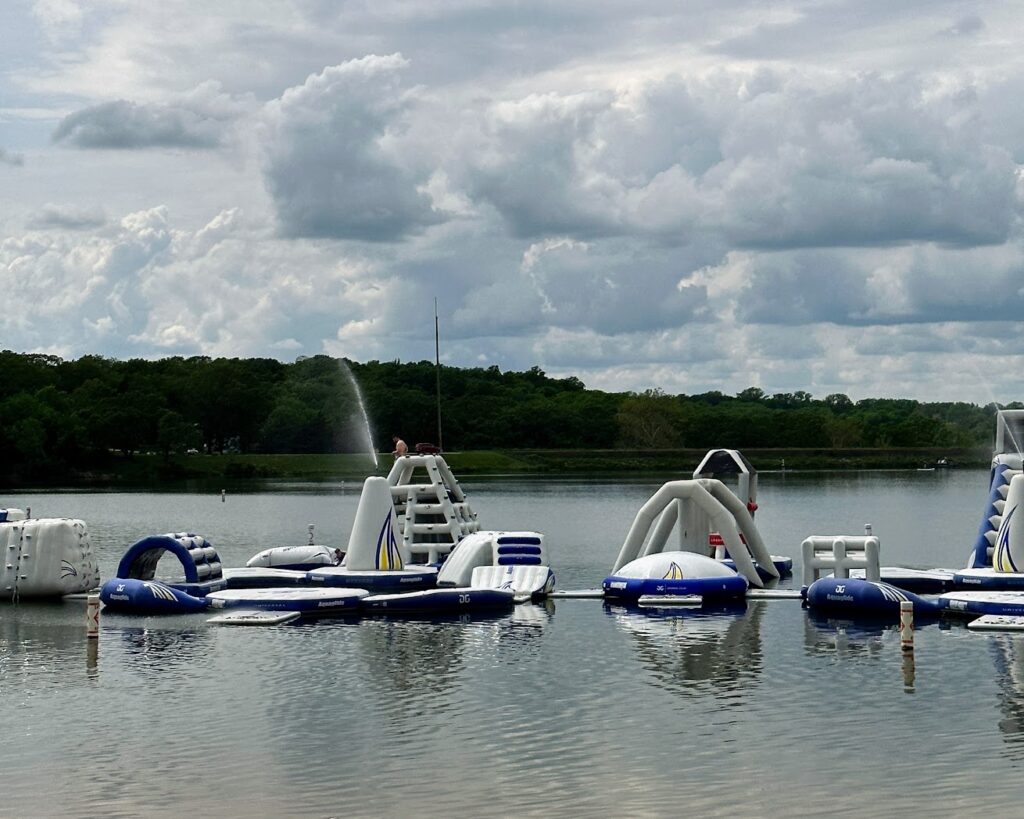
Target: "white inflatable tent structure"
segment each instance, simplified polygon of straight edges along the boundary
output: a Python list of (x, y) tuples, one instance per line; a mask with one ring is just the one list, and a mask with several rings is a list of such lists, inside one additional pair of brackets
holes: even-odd
[(460, 540), (480, 529), (476, 514), (472, 510), (461, 487), (442, 456), (430, 454), (416, 454), (397, 457), (387, 478), (398, 519), (398, 529), (401, 533), (403, 546), (409, 553), (413, 562), (433, 563), (449, 553)]
[(612, 570), (613, 575), (624, 565), (638, 558), (665, 551), (674, 528), (678, 533), (676, 549), (709, 556), (709, 537), (712, 532), (718, 532), (739, 573), (752, 585), (762, 587), (763, 583), (754, 565), (755, 561), (768, 574), (777, 578), (779, 574), (745, 504), (719, 480), (703, 478), (691, 480), (682, 480), (665, 483), (639, 510), (620, 551)]

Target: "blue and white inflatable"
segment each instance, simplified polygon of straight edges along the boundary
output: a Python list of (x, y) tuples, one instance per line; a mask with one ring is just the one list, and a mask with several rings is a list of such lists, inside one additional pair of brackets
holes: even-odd
[(982, 523), (998, 527), (981, 534), (971, 557), (971, 566), (954, 574), (954, 586), (958, 589), (985, 591), (1011, 591), (1024, 592), (1024, 509), (1024, 472), (1011, 469), (1004, 464), (998, 464), (993, 471), (993, 484), (999, 483), (991, 494), (999, 497), (995, 500), (990, 499), (992, 515)]
[(235, 608), (301, 612), (307, 614), (331, 614), (354, 611), (360, 607), (361, 601), (368, 596), (367, 590), (343, 588), (336, 589), (312, 588), (264, 588), (262, 589), (242, 589), (213, 592), (207, 596), (211, 608)]
[(606, 599), (635, 602), (642, 596), (653, 595), (662, 596), (666, 595), (699, 596), (704, 604), (718, 603), (745, 598), (748, 585), (746, 579), (714, 559), (688, 551), (669, 551), (640, 557), (626, 564), (604, 579), (602, 586)]
[(203, 537), (188, 533), (174, 533), (144, 538), (131, 546), (122, 557), (117, 570), (117, 578), (154, 581), (158, 562), (166, 555), (172, 555), (180, 562), (184, 577), (182, 581), (162, 582), (166, 585), (194, 596), (203, 596), (212, 591), (216, 591), (226, 587), (219, 555), (214, 547)]
[(990, 615), (1020, 617), (1024, 617), (1024, 594), (1019, 592), (981, 591), (953, 591), (944, 594), (938, 599), (944, 613), (969, 617)]
[(528, 531), (505, 532), (481, 531), (467, 535), (452, 550), (438, 571), (437, 587), (470, 587), (474, 588), (511, 589), (514, 593), (536, 599), (543, 598), (552, 591), (556, 578), (548, 564), (542, 533)]
[(890, 619), (899, 622), (900, 603), (910, 601), (913, 605), (915, 615), (930, 615), (937, 616), (940, 612), (940, 606), (936, 601), (927, 599), (885, 583), (851, 578), (824, 577), (814, 582), (807, 588), (805, 597), (807, 605), (816, 611), (840, 614), (850, 618), (861, 617)]
[(104, 583), (100, 591), (100, 599), (106, 608), (116, 611), (137, 614), (185, 614), (206, 611), (209, 605), (206, 598), (193, 596), (184, 591), (156, 581), (127, 578), (114, 578)]
[(434, 587), (438, 570), (434, 567), (409, 565), (410, 555), (403, 542), (398, 536), (399, 529), (390, 488), (386, 479), (379, 477), (370, 477), (365, 480), (359, 501), (347, 550), (342, 565), (318, 569), (308, 572), (307, 579), (313, 584), (328, 587), (361, 588), (376, 591), (416, 590)]
[(437, 588), (418, 592), (398, 594), (382, 594), (366, 596), (362, 602), (364, 611), (368, 613), (387, 615), (428, 615), (452, 613), (466, 613), (483, 610), (510, 609), (515, 605), (515, 592), (509, 589), (469, 588), (445, 589)]

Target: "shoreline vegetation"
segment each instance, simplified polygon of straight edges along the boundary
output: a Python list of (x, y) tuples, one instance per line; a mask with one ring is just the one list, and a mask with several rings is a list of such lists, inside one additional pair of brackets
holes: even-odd
[[(457, 475), (641, 474), (688, 476), (709, 448), (741, 449), (759, 470), (874, 469), (926, 469), (947, 459), (955, 466), (988, 466), (995, 413), (1002, 408), (1024, 408), (1018, 401), (1007, 405), (866, 398), (855, 401), (839, 392), (817, 398), (806, 392), (773, 393), (751, 386), (731, 396), (718, 391), (673, 396), (656, 389), (618, 393), (589, 389), (577, 377), (552, 378), (537, 366), (523, 372), (441, 366), (428, 362), (373, 361), (362, 363), (321, 355), (294, 360), (210, 358), (203, 356), (121, 361), (92, 355), (69, 361), (55, 356), (1, 351), (0, 356), (0, 487), (142, 485), (158, 486), (193, 481), (229, 482), (253, 479), (314, 480), (350, 479), (388, 471), (390, 453), (374, 471), (370, 452), (391, 453), (393, 435), (401, 436), (413, 450), (420, 443), (440, 444)], [(438, 386), (444, 439), (438, 428)]]
[[(214, 486), (238, 486), (250, 481), (328, 482), (342, 480), (361, 480), (370, 475), (386, 475), (394, 461), (390, 454), (380, 455), (376, 469), (367, 453), (329, 454), (230, 454), (220, 455), (137, 455), (115, 459), (102, 470), (54, 476), (53, 480), (33, 481), (34, 486), (134, 487), (177, 486), (193, 483)], [(483, 477), (510, 476), (634, 476), (648, 474), (688, 478), (707, 450), (686, 448), (665, 450), (493, 450), (442, 453), (456, 475)], [(988, 467), (992, 454), (984, 447), (967, 448), (833, 449), (745, 449), (741, 451), (759, 472), (804, 472), (850, 470), (902, 470)], [(945, 459), (948, 465), (935, 466)]]

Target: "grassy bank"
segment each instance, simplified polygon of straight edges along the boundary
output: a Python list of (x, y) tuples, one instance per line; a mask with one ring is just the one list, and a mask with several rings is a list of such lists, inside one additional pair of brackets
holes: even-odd
[[(32, 483), (54, 484), (155, 486), (193, 481), (230, 484), (255, 479), (317, 481), (361, 479), (370, 474), (385, 475), (393, 462), (391, 455), (381, 455), (376, 468), (367, 454), (297, 455), (180, 455), (166, 459), (155, 454), (116, 459), (100, 470), (71, 476), (64, 474)], [(445, 453), (445, 458), (457, 475), (521, 475), (653, 473), (686, 477), (696, 466), (706, 451), (698, 449), (650, 450), (494, 450)], [(987, 467), (991, 455), (987, 449), (970, 449), (860, 449), (856, 450), (806, 449), (745, 449), (744, 453), (758, 471), (781, 470), (913, 469), (933, 465), (944, 457), (958, 467)]]

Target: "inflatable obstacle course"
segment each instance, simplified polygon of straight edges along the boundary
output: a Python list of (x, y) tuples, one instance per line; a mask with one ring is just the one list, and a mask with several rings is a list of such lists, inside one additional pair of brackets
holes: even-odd
[(162, 558), (169, 555), (176, 559), (181, 567), (185, 579), (164, 584), (194, 596), (204, 596), (210, 592), (224, 589), (226, 585), (219, 556), (215, 548), (203, 537), (189, 533), (175, 533), (147, 537), (137, 542), (130, 547), (120, 561), (117, 572), (117, 579), (133, 579), (151, 581), (155, 579), (158, 564)]
[(43, 597), (57, 597), (89, 591), (100, 584), (100, 572), (85, 523), (76, 519), (46, 519), (30, 518), (20, 509), (0, 509), (0, 598), (14, 600)]
[(386, 478), (397, 516), (396, 530), (400, 535), (404, 549), (413, 561), (434, 564), (449, 553), (460, 540), (480, 529), (476, 514), (471, 508), (462, 489), (442, 456), (438, 454), (417, 454), (398, 457)]
[(405, 543), (399, 536), (399, 524), (388, 481), (379, 477), (370, 477), (365, 480), (359, 501), (347, 550), (341, 566), (311, 570), (307, 576), (312, 583), (329, 586), (370, 589), (376, 591), (414, 590), (434, 587), (438, 569), (433, 567), (410, 565), (411, 555)]
[(544, 597), (553, 589), (555, 581), (554, 573), (548, 565), (543, 536), (539, 532), (477, 532), (467, 536), (455, 546), (438, 571), (437, 587), (464, 587), (505, 589), (534, 598)]

